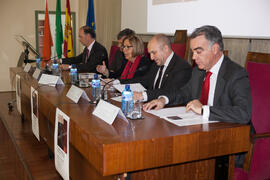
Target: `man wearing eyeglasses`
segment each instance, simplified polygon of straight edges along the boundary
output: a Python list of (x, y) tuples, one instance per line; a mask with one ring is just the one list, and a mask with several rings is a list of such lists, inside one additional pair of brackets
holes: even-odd
[(102, 64), (103, 60), (107, 65), (108, 63), (108, 57), (106, 49), (99, 43), (95, 40), (95, 33), (93, 29), (92, 29), (88, 26), (84, 26), (80, 28), (79, 33), (79, 41), (85, 46), (84, 50), (80, 55), (75, 57), (62, 59), (62, 63), (61, 61), (59, 62), (63, 64), (60, 66), (63, 70), (67, 70), (71, 68), (71, 64), (76, 64), (76, 68), (77, 68), (79, 72), (95, 72), (96, 74), (96, 66)]
[(174, 53), (171, 48), (171, 44), (169, 38), (163, 34), (157, 34), (149, 41), (148, 46), (148, 51), (151, 58), (155, 63), (152, 63), (151, 69), (144, 76), (128, 80), (122, 80), (121, 83), (140, 83), (148, 90), (144, 92), (134, 92), (133, 96), (134, 100), (149, 101), (158, 97), (160, 92), (159, 89), (169, 89), (176, 88), (174, 89), (180, 88), (186, 84), (190, 78), (192, 69), (190, 65), (183, 59)]

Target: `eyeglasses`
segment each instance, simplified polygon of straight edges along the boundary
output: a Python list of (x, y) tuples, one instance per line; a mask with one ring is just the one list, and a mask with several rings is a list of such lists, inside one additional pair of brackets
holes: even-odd
[(128, 49), (134, 46), (124, 46), (123, 44), (122, 49)]

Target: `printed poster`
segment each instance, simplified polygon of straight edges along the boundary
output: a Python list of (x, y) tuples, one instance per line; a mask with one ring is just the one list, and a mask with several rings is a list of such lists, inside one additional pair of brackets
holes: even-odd
[(38, 93), (32, 86), (31, 88), (31, 111), (32, 125), (32, 129), (33, 133), (40, 142), (39, 130), (39, 126), (38, 113)]
[(20, 114), (22, 114), (21, 109), (21, 84), (20, 77), (17, 73), (16, 75), (16, 85), (15, 83), (16, 89), (16, 95), (17, 109)]
[(55, 158), (55, 165), (56, 169), (60, 174), (63, 178), (65, 180), (69, 180), (69, 122), (70, 118), (64, 113), (59, 109), (57, 107), (56, 111), (55, 126), (54, 142)]

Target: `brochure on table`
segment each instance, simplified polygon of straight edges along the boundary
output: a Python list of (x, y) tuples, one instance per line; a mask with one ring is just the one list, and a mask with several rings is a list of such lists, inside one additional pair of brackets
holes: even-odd
[(153, 110), (147, 111), (150, 113), (166, 120), (178, 126), (184, 126), (209, 123), (218, 122), (216, 121), (209, 121), (205, 119), (203, 119), (202, 115), (199, 115), (191, 111), (187, 112), (185, 107), (174, 107), (172, 108), (165, 108), (158, 110)]

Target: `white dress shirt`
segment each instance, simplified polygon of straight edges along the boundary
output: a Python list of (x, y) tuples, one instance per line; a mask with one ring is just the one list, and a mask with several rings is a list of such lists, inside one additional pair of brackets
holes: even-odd
[[(162, 83), (163, 76), (166, 71), (167, 68), (174, 54), (173, 50), (172, 52), (167, 58), (164, 64), (163, 71), (162, 69), (162, 74), (160, 82), (158, 87), (159, 89)], [(145, 92), (143, 92), (143, 102), (147, 101), (148, 99), (147, 93)], [(158, 78), (159, 70), (158, 70), (156, 74), (156, 75), (153, 86), (154, 88), (154, 84), (155, 85)]]
[(87, 48), (89, 51), (88, 52), (88, 56), (86, 57), (89, 57), (89, 55), (93, 46), (94, 42), (95, 44), (95, 39)]
[[(87, 48), (89, 51), (88, 52), (88, 56), (86, 57), (89, 57), (89, 55), (93, 46), (94, 42), (95, 44), (95, 39)], [(62, 59), (60, 59), (60, 64), (62, 64)], [(69, 67), (70, 70), (71, 66), (71, 64)], [(84, 61), (84, 60), (83, 59), (83, 61)]]
[(210, 77), (210, 84), (208, 100), (208, 105), (204, 105), (203, 108), (203, 119), (208, 120), (209, 120), (210, 110), (210, 106), (213, 106), (215, 91), (217, 79), (219, 71), (220, 68), (224, 58), (224, 55), (222, 55), (216, 64), (209, 70), (212, 74)]
[[(217, 79), (219, 71), (220, 68), (224, 58), (224, 55), (222, 55), (218, 61), (209, 71), (213, 73), (212, 74), (210, 77), (210, 84), (208, 100), (208, 105), (204, 105), (203, 108), (203, 119), (208, 121), (209, 120), (210, 110), (210, 106), (213, 106), (215, 91)], [(165, 99), (165, 104), (168, 104), (169, 102), (169, 101), (168, 97), (164, 96), (159, 96), (159, 98), (162, 97)]]

